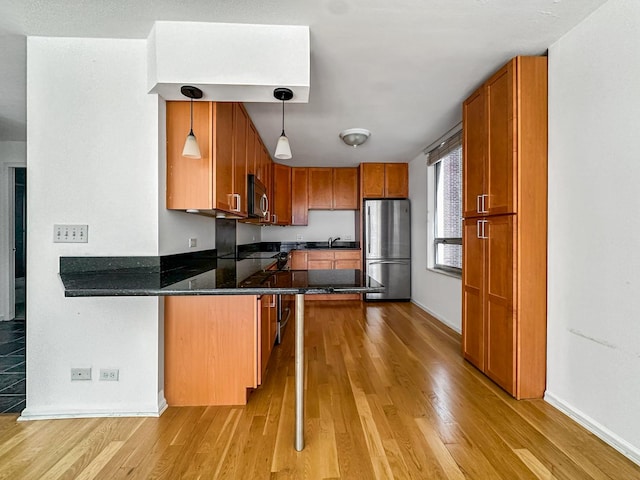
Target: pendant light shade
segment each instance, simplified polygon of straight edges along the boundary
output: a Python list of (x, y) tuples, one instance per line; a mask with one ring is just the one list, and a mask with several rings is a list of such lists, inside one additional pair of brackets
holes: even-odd
[(291, 159), (292, 155), (288, 139), (286, 136), (284, 126), (284, 102), (290, 100), (293, 96), (293, 92), (287, 88), (276, 88), (274, 91), (274, 97), (277, 99), (282, 101), (282, 133), (278, 140), (274, 156), (278, 159), (284, 160)]
[(183, 150), (182, 155), (184, 157), (196, 159), (201, 159), (201, 154), (198, 143), (196, 137), (191, 130), (186, 139)]
[(288, 139), (284, 133), (278, 139), (276, 148), (275, 153), (275, 158), (280, 159), (288, 159), (292, 158), (291, 150)]
[(202, 91), (196, 87), (190, 86), (183, 86), (181, 89), (181, 93), (191, 99), (190, 104), (190, 130), (185, 142), (183, 149), (182, 156), (188, 158), (199, 159), (201, 158), (201, 154), (197, 140), (193, 132), (193, 99), (200, 99), (203, 95)]

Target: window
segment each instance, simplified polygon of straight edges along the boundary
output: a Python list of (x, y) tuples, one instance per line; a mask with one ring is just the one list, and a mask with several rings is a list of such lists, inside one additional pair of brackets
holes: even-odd
[(442, 270), (457, 274), (461, 274), (462, 262), (462, 133), (458, 131), (436, 147), (428, 152), (428, 165), (434, 169), (433, 173), (435, 202), (433, 228), (433, 268)]

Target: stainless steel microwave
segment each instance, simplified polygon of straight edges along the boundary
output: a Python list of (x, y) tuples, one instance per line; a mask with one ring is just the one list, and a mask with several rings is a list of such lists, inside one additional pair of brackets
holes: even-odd
[(252, 174), (248, 174), (248, 213), (250, 217), (259, 218), (269, 218), (269, 202), (265, 185)]

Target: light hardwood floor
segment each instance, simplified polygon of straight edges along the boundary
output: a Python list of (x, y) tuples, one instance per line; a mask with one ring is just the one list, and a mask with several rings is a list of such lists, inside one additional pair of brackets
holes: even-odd
[(263, 386), (253, 392), (246, 407), (192, 407), (170, 408), (159, 418), (119, 418), (16, 422), (16, 415), (0, 415), (0, 479), (152, 479), (389, 479), (640, 479), (640, 468), (543, 401), (515, 401), (460, 357), (460, 337), (414, 305), (405, 303), (366, 304), (351, 302), (309, 302), (306, 307), (306, 448), (302, 453), (294, 451), (293, 324), (289, 325), (282, 345), (275, 348)]

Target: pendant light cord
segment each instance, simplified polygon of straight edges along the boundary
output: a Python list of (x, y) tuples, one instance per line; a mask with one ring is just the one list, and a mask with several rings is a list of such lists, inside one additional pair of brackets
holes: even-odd
[(193, 131), (193, 98), (191, 98), (190, 105), (190, 131), (189, 135), (190, 135), (194, 136)]
[(285, 135), (284, 120), (284, 106), (285, 102), (283, 98), (282, 103), (282, 131), (281, 136), (287, 136)]

